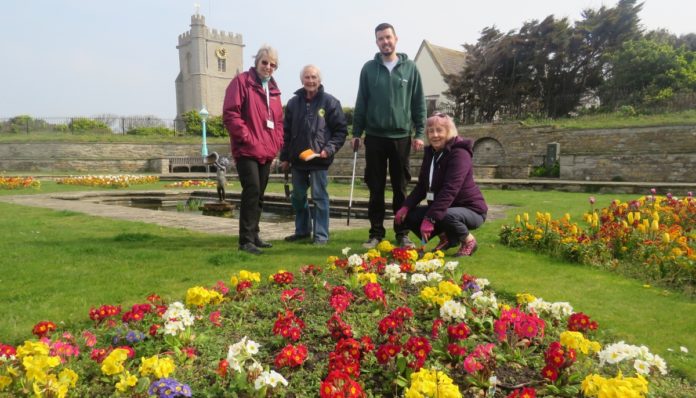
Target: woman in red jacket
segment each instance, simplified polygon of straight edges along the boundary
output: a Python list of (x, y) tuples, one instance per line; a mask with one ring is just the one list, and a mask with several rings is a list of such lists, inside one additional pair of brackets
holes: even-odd
[(283, 144), (283, 116), (280, 92), (272, 74), (278, 67), (278, 52), (270, 46), (262, 46), (255, 55), (255, 65), (247, 71), (236, 76), (231, 82), (226, 91), (223, 108), (223, 121), (230, 137), (232, 155), (234, 159), (242, 188), (239, 225), (239, 249), (254, 254), (262, 254), (261, 248), (268, 248), (273, 246), (259, 237), (259, 222), (263, 203), (263, 199), (273, 161)]

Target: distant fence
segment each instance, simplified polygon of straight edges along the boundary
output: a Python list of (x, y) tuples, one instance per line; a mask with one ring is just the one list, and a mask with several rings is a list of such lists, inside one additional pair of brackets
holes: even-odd
[(184, 134), (186, 129), (185, 122), (180, 119), (165, 119), (154, 117), (56, 117), (37, 118), (24, 116), (18, 116), (11, 118), (0, 118), (0, 133), (22, 133), (26, 134), (35, 133), (78, 133), (88, 131), (92, 133), (99, 133), (126, 134), (135, 128), (150, 127), (161, 127), (173, 130), (179, 134)]

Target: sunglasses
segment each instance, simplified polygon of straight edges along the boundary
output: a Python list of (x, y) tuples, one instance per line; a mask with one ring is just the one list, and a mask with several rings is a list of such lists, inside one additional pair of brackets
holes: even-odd
[(450, 117), (446, 114), (441, 112), (436, 111), (431, 114), (431, 117), (435, 117), (446, 118)]
[(277, 68), (277, 64), (272, 62), (270, 62), (266, 60), (262, 60), (261, 63), (264, 66), (268, 66), (269, 64), (271, 68), (275, 69)]

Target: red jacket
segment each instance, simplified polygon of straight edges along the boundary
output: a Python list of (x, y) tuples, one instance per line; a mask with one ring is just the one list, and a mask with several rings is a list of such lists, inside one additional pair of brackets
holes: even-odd
[[(259, 163), (264, 164), (271, 161), (275, 158), (283, 144), (283, 115), (279, 89), (273, 77), (268, 83), (270, 110), (267, 104), (266, 94), (258, 78), (254, 66), (246, 72), (240, 74), (232, 80), (226, 91), (223, 107), (223, 122), (230, 136), (231, 149), (233, 158), (237, 161), (241, 157), (248, 157), (256, 159)], [(268, 119), (274, 123), (273, 128), (268, 128)]]

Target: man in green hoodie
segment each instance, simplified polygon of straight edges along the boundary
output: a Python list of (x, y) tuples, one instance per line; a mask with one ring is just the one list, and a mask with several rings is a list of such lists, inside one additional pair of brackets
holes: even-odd
[[(356, 150), (360, 147), (360, 141), (364, 132), (365, 160), (365, 179), (370, 193), (368, 215), (371, 225), (368, 239), (362, 246), (366, 248), (372, 248), (385, 238), (386, 232), (384, 227), (386, 174), (388, 169), (393, 192), (392, 205), (394, 213), (401, 207), (407, 194), (406, 187), (411, 178), (409, 162), (411, 148), (417, 151), (424, 147), (423, 137), (426, 114), (425, 100), (420, 75), (414, 62), (408, 59), (406, 54), (396, 52), (397, 37), (393, 26), (387, 23), (381, 23), (375, 29), (376, 43), (379, 49), (373, 60), (368, 61), (361, 70), (358, 93), (353, 118), (353, 145)], [(397, 245), (403, 247), (415, 247), (408, 237), (408, 230), (401, 225), (394, 225)]]

